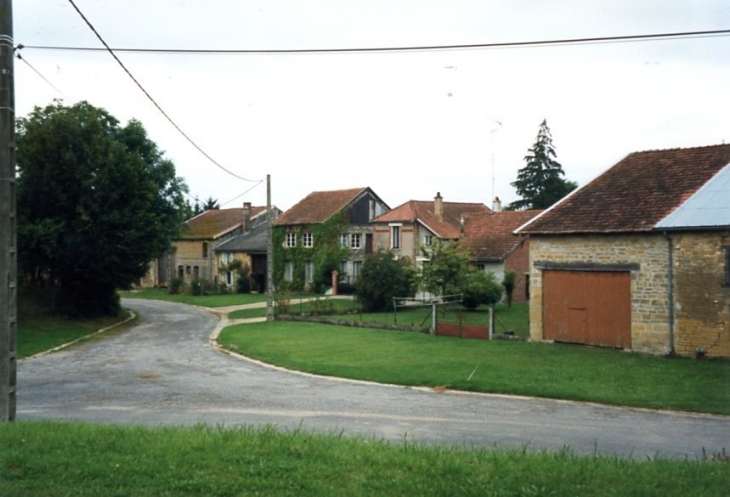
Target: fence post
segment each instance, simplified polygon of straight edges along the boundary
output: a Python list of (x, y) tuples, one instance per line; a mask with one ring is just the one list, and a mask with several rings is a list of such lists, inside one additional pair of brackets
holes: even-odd
[(432, 304), (432, 318), (431, 335), (435, 336), (436, 334), (437, 321), (436, 314), (437, 310), (436, 312), (437, 307), (435, 301), (433, 301)]
[(492, 340), (493, 336), (494, 324), (494, 305), (490, 303), (489, 310), (489, 340)]

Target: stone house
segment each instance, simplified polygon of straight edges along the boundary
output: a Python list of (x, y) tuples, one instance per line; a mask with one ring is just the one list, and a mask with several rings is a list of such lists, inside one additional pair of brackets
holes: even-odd
[(463, 234), (462, 221), (466, 215), (480, 214), (485, 215), (492, 212), (485, 204), (478, 203), (444, 202), (439, 191), (433, 201), (421, 201), (411, 200), (373, 219), (373, 228), (375, 249), (391, 250), (395, 257), (408, 257), (412, 262), (419, 271), (429, 258), (424, 252), (428, 253), (437, 241), (459, 240)]
[(462, 244), (468, 249), (471, 262), (477, 269), (494, 273), (498, 281), (502, 281), (506, 271), (514, 271), (516, 276), (512, 302), (519, 303), (527, 302), (530, 296), (529, 237), (515, 235), (514, 231), (542, 212), (542, 210), (508, 211), (501, 211), (499, 199), (495, 198), (492, 212), (484, 213), (468, 214), (464, 216)]
[(242, 208), (212, 209), (204, 212), (187, 221), (179, 237), (172, 242), (172, 248), (167, 260), (164, 265), (169, 268), (165, 283), (176, 277), (182, 279), (187, 283), (199, 279), (214, 283), (218, 283), (219, 265), (216, 256), (215, 249), (223, 243), (243, 233), (246, 224), (266, 213), (266, 207), (252, 207), (250, 203), (244, 203)]
[(552, 340), (621, 348), (648, 353), (730, 357), (730, 145), (713, 146), (632, 153), (588, 184), (574, 192), (517, 230), (517, 234), (530, 235), (530, 335), (532, 340)]
[(218, 281), (230, 289), (236, 285), (236, 272), (231, 268), (235, 261), (248, 267), (250, 272), (251, 291), (264, 292), (267, 288), (267, 264), (268, 238), (271, 221), (281, 214), (281, 210), (273, 206), (269, 217), (265, 209), (252, 216), (251, 204), (245, 203), (243, 211), (243, 221), (241, 233), (233, 236), (222, 242), (215, 248), (215, 267), (219, 270)]
[(274, 223), (274, 282), (289, 281), (296, 287), (311, 288), (319, 274), (332, 264), (332, 258), (336, 257), (340, 281), (354, 284), (366, 255), (373, 252), (372, 220), (391, 208), (368, 187), (341, 190), (313, 192), (277, 218)]

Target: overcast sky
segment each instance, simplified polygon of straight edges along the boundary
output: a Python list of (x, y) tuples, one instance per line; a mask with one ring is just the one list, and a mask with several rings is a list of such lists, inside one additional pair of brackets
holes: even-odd
[[(102, 47), (68, 0), (17, 0), (13, 3), (15, 44), (24, 44), (20, 55), (53, 85), (46, 82), (23, 61), (15, 59), (16, 115), (21, 117), (59, 97), (69, 104), (84, 100), (103, 108), (123, 122), (137, 118), (187, 182), (193, 197), (218, 199), (227, 208), (246, 202), (266, 204), (265, 175), (272, 175), (272, 203), (286, 210), (310, 192), (370, 186), (392, 208), (408, 200), (431, 200), (439, 191), (446, 201), (483, 202), (490, 206), (494, 194), (507, 203), (518, 198), (511, 184), (545, 118), (567, 178), (583, 185), (633, 151), (709, 145), (730, 141), (730, 35), (655, 41), (510, 48), (374, 53), (264, 54), (117, 54), (123, 63), (179, 127), (222, 166), (253, 182), (242, 181), (220, 170), (178, 133), (107, 52), (35, 49), (31, 46)], [(112, 48), (179, 49), (326, 49), (480, 44), (730, 29), (730, 3), (726, 0), (498, 0), (73, 0)]]

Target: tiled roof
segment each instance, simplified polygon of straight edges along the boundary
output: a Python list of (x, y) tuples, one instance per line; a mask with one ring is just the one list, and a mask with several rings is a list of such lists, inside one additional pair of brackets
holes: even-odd
[(458, 239), (461, 235), (460, 217), (467, 214), (490, 213), (491, 209), (480, 203), (443, 202), (443, 213), (442, 220), (438, 219), (434, 212), (434, 201), (421, 201), (411, 200), (375, 218), (372, 222), (379, 223), (408, 222), (420, 222), (442, 239)]
[(523, 234), (613, 233), (648, 232), (658, 223), (681, 205), (726, 165), (730, 163), (730, 144), (703, 147), (649, 151), (632, 153), (590, 183), (575, 191), (518, 231)]
[[(212, 209), (192, 218), (186, 222), (180, 236), (181, 239), (215, 239), (241, 226), (243, 222), (243, 208), (218, 209)], [(251, 207), (251, 216), (252, 218), (266, 211), (266, 207)]]
[(518, 228), (543, 211), (539, 210), (527, 210), (525, 211), (507, 211), (495, 212), (487, 214), (469, 215), (465, 217), (464, 230), (464, 236), (461, 243), (468, 249), (470, 256), (481, 259), (503, 260), (523, 238), (512, 233)]
[(357, 198), (361, 194), (368, 190), (368, 188), (356, 188), (343, 190), (313, 192), (288, 210), (276, 219), (275, 225), (295, 225), (321, 223), (328, 219)]

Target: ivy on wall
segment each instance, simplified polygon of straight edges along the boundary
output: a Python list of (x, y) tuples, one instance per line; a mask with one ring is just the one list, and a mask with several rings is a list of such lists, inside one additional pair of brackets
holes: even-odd
[[(306, 226), (274, 226), (272, 234), (273, 248), (273, 278), (276, 288), (286, 288), (297, 291), (305, 290), (323, 293), (326, 288), (331, 285), (331, 272), (340, 268), (340, 261), (348, 257), (348, 249), (340, 247), (340, 234), (347, 232), (349, 227), (349, 216), (344, 209), (323, 222)], [(296, 247), (285, 247), (286, 232), (296, 231)], [(313, 280), (310, 285), (305, 282), (306, 263), (313, 263)], [(304, 232), (311, 232), (313, 239), (313, 247), (304, 247), (302, 244)], [(285, 281), (284, 276), (286, 263), (292, 263), (292, 281)]]

